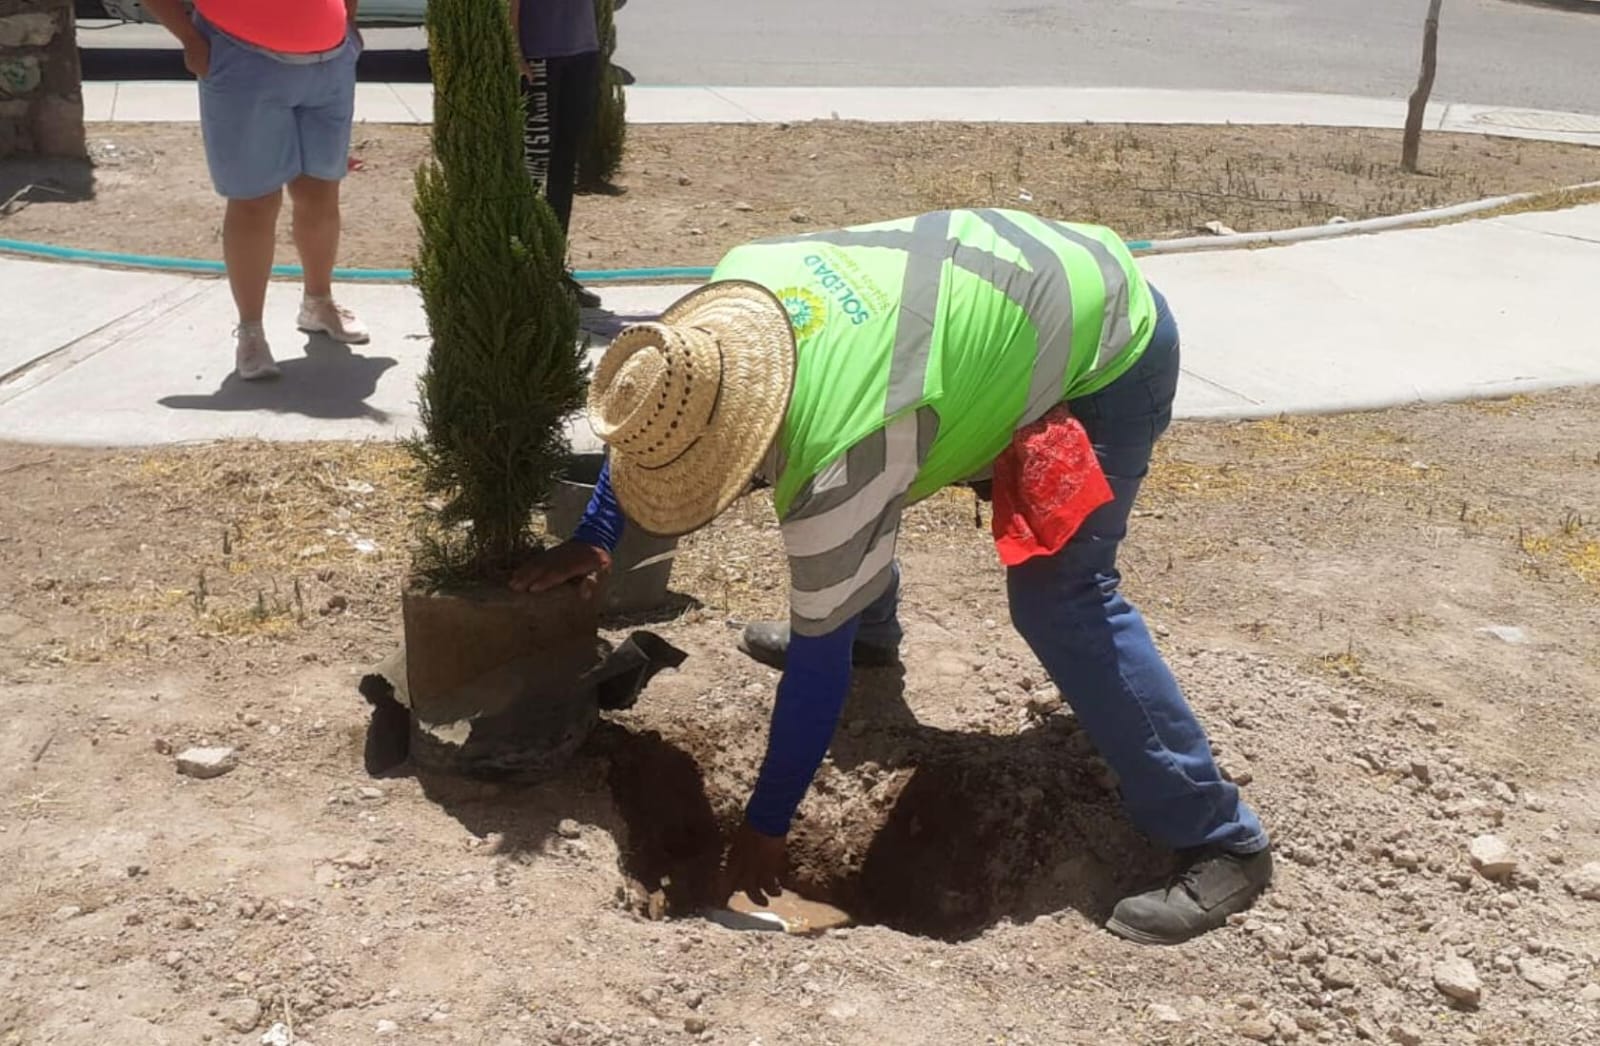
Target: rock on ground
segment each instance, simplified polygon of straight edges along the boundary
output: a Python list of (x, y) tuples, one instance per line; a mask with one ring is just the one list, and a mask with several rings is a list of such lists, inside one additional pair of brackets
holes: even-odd
[(1482, 835), (1473, 839), (1469, 845), (1469, 854), (1472, 864), (1486, 879), (1497, 880), (1506, 878), (1516, 871), (1517, 861), (1508, 844), (1497, 836), (1491, 835)]
[(1389, 1038), (1402, 1046), (1423, 1046), (1424, 1040), (1422, 1033), (1414, 1028), (1406, 1025), (1394, 1025), (1389, 1030)]
[(195, 778), (204, 779), (219, 777), (234, 770), (238, 764), (237, 755), (234, 749), (229, 747), (194, 747), (181, 752), (176, 758), (176, 765), (179, 773)]
[(260, 1022), (262, 1010), (258, 1002), (251, 997), (229, 1001), (219, 1008), (219, 1016), (228, 1027), (239, 1032), (248, 1032), (254, 1030)]
[(1474, 967), (1468, 960), (1458, 957), (1452, 957), (1436, 963), (1433, 969), (1433, 981), (1436, 988), (1450, 999), (1468, 1006), (1476, 1006), (1481, 999), (1482, 991), (1481, 981)]
[(1565, 986), (1569, 975), (1567, 969), (1560, 964), (1539, 959), (1525, 957), (1516, 962), (1516, 971), (1522, 979), (1532, 985), (1546, 991), (1556, 991)]
[(1334, 990), (1353, 987), (1357, 982), (1357, 975), (1355, 966), (1350, 960), (1335, 956), (1328, 959), (1321, 972), (1322, 983), (1328, 988)]
[(1567, 882), (1573, 893), (1583, 899), (1600, 901), (1600, 862), (1591, 862), (1583, 865), (1569, 876)]
[(1183, 1019), (1178, 1010), (1172, 1006), (1160, 1003), (1150, 1004), (1149, 1015), (1155, 1020), (1162, 1023), (1180, 1023)]

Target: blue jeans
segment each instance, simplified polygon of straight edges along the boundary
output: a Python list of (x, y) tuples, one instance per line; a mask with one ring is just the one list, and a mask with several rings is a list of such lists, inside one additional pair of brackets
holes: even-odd
[[(1255, 813), (1241, 799), (1237, 787), (1223, 779), (1211, 755), (1209, 741), (1139, 614), (1121, 593), (1116, 556), (1156, 442), (1170, 424), (1180, 365), (1179, 331), (1164, 300), (1158, 294), (1159, 322), (1151, 343), (1137, 364), (1102, 391), (1069, 402), (1070, 409), (1086, 428), (1115, 498), (1092, 514), (1066, 546), (1054, 555), (1038, 557), (1008, 570), (1007, 585), (1012, 622), (1048, 672), (1091, 740), (1118, 778), (1125, 810), (1135, 826), (1155, 841), (1175, 849), (1214, 847), (1241, 853), (1260, 851), (1269, 841)], [(889, 591), (864, 612), (857, 642), (898, 645), (897, 572)]]

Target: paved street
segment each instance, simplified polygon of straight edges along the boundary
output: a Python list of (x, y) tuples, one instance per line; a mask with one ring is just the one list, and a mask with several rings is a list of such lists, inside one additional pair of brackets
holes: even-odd
[[(750, 5), (750, 18), (729, 17), (723, 0), (634, 0), (619, 16), (619, 62), (646, 85), (1066, 85), (1311, 92), (1382, 97), (1404, 97), (1415, 83), (1425, 0), (1064, 0), (1028, 3), (1023, 0), (815, 0), (805, 5)], [(1438, 99), (1600, 113), (1600, 77), (1593, 72), (1600, 49), (1600, 2), (1550, 5), (1524, 0), (1452, 0), (1443, 7)], [(104, 48), (170, 47), (159, 27), (132, 26), (82, 32), (95, 78), (127, 79), (181, 74), (175, 62), (165, 73), (106, 67)], [(418, 29), (383, 29), (367, 33), (372, 52), (404, 52), (424, 45)], [(426, 79), (424, 63), (398, 55), (371, 69), (369, 79)]]
[[(1031, 85), (1122, 86), (1312, 92), (1384, 97), (1402, 97), (1415, 86), (1426, 0), (980, 0), (813, 0), (805, 5), (728, 5), (722, 0), (634, 0), (619, 19), (619, 60), (645, 84)], [(1505, 0), (1450, 0), (1444, 6), (1436, 98), (1600, 113), (1600, 11), (1565, 10)]]

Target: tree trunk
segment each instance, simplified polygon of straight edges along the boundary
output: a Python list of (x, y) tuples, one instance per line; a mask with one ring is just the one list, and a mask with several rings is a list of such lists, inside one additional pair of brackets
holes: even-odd
[(1407, 173), (1417, 173), (1421, 134), (1425, 111), (1435, 79), (1437, 60), (1437, 44), (1439, 17), (1442, 0), (1431, 0), (1425, 22), (1424, 43), (1421, 70), (1417, 86), (1410, 98), (1409, 106), (1403, 141), (1402, 168)]

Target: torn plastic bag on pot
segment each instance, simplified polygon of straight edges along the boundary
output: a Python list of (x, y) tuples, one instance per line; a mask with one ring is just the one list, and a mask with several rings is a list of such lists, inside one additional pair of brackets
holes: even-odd
[[(358, 689), (373, 707), (364, 753), (367, 773), (375, 776), (391, 771), (409, 759), (424, 768), (480, 776), (547, 773), (565, 762), (582, 744), (597, 721), (599, 710), (614, 711), (633, 707), (644, 687), (662, 669), (680, 667), (688, 655), (652, 632), (636, 631), (579, 680), (571, 700), (554, 707), (547, 702), (511, 702), (505, 711), (448, 724), (421, 724), (410, 711), (403, 646), (360, 680)], [(462, 688), (496, 690), (515, 687), (534, 665), (521, 657), (482, 674)]]

